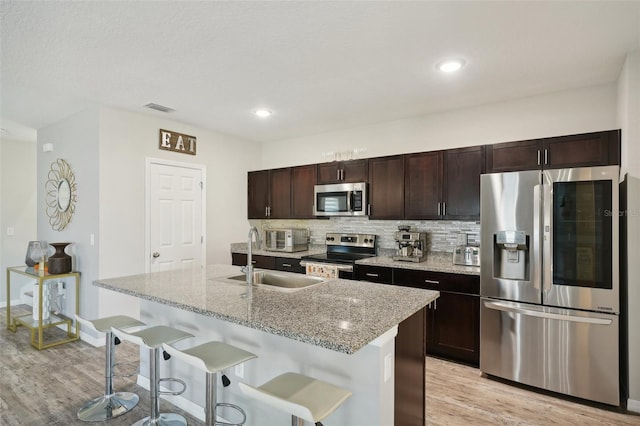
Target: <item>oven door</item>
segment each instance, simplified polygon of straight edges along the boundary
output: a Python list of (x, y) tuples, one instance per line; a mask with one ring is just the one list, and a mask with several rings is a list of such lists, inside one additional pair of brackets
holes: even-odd
[(601, 167), (552, 170), (544, 171), (544, 207), (543, 250), (544, 256), (543, 303), (547, 305), (619, 314), (619, 217), (619, 166)]

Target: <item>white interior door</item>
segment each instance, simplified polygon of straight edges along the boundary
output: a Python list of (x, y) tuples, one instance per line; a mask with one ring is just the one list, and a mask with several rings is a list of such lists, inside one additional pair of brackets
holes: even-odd
[(205, 263), (203, 208), (204, 204), (204, 167), (157, 161), (148, 161), (147, 166), (147, 192), (148, 196), (147, 211), (147, 271), (154, 272), (190, 268), (201, 268)]

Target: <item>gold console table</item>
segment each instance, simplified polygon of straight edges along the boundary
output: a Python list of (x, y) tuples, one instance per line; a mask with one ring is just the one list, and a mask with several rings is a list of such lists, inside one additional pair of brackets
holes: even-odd
[[(75, 313), (79, 314), (79, 272), (72, 272), (61, 274), (53, 274), (45, 273), (42, 275), (32, 267), (22, 266), (10, 267), (6, 270), (7, 306), (6, 312), (7, 318), (7, 328), (11, 331), (15, 332), (18, 326), (24, 326), (31, 330), (31, 345), (37, 349), (40, 350), (70, 342), (75, 341), (79, 339), (79, 325), (76, 321), (74, 334), (70, 329), (74, 320), (61, 314), (50, 313), (48, 320), (43, 320), (43, 283), (49, 280), (73, 277), (75, 281)], [(11, 289), (10, 280), (12, 272), (37, 280), (39, 295), (38, 320), (34, 320), (32, 314), (11, 317), (10, 296)], [(62, 339), (47, 343), (44, 342), (43, 330), (65, 324), (67, 325), (67, 337)]]

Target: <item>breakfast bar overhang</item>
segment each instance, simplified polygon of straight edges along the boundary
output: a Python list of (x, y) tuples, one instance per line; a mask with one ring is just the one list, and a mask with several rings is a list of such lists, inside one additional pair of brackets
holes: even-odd
[[(225, 372), (232, 382), (230, 387), (222, 388), (219, 400), (240, 405), (246, 410), (250, 425), (289, 424), (289, 416), (258, 403), (247, 400), (237, 388), (238, 381), (254, 384), (264, 383), (279, 374), (289, 371), (299, 372), (348, 389), (354, 393), (338, 410), (323, 422), (326, 426), (337, 425), (425, 425), (425, 383), (424, 358), (426, 306), (439, 296), (439, 292), (398, 286), (338, 279), (330, 279), (316, 285), (296, 291), (284, 291), (256, 285), (249, 293), (247, 284), (229, 278), (241, 274), (240, 267), (225, 265), (210, 265), (200, 270), (182, 270), (152, 273), (94, 281), (95, 286), (140, 298), (140, 319), (150, 325), (167, 325), (187, 331), (197, 337), (178, 343), (176, 347), (187, 347), (213, 340), (220, 340), (241, 347), (258, 355), (256, 359), (246, 363), (243, 368)], [(161, 365), (161, 377), (179, 377), (187, 382), (187, 391), (180, 397), (170, 397), (172, 402), (199, 418), (203, 418), (204, 396), (202, 391), (205, 378), (191, 367), (171, 359)], [(141, 372), (149, 371), (145, 352), (141, 356)], [(148, 378), (141, 373), (138, 380), (141, 385), (148, 387)]]

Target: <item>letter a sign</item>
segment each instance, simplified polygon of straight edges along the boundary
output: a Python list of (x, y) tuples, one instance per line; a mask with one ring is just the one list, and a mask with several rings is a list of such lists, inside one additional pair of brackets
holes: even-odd
[(166, 130), (160, 129), (159, 145), (159, 149), (177, 152), (192, 155), (196, 155), (196, 137)]

